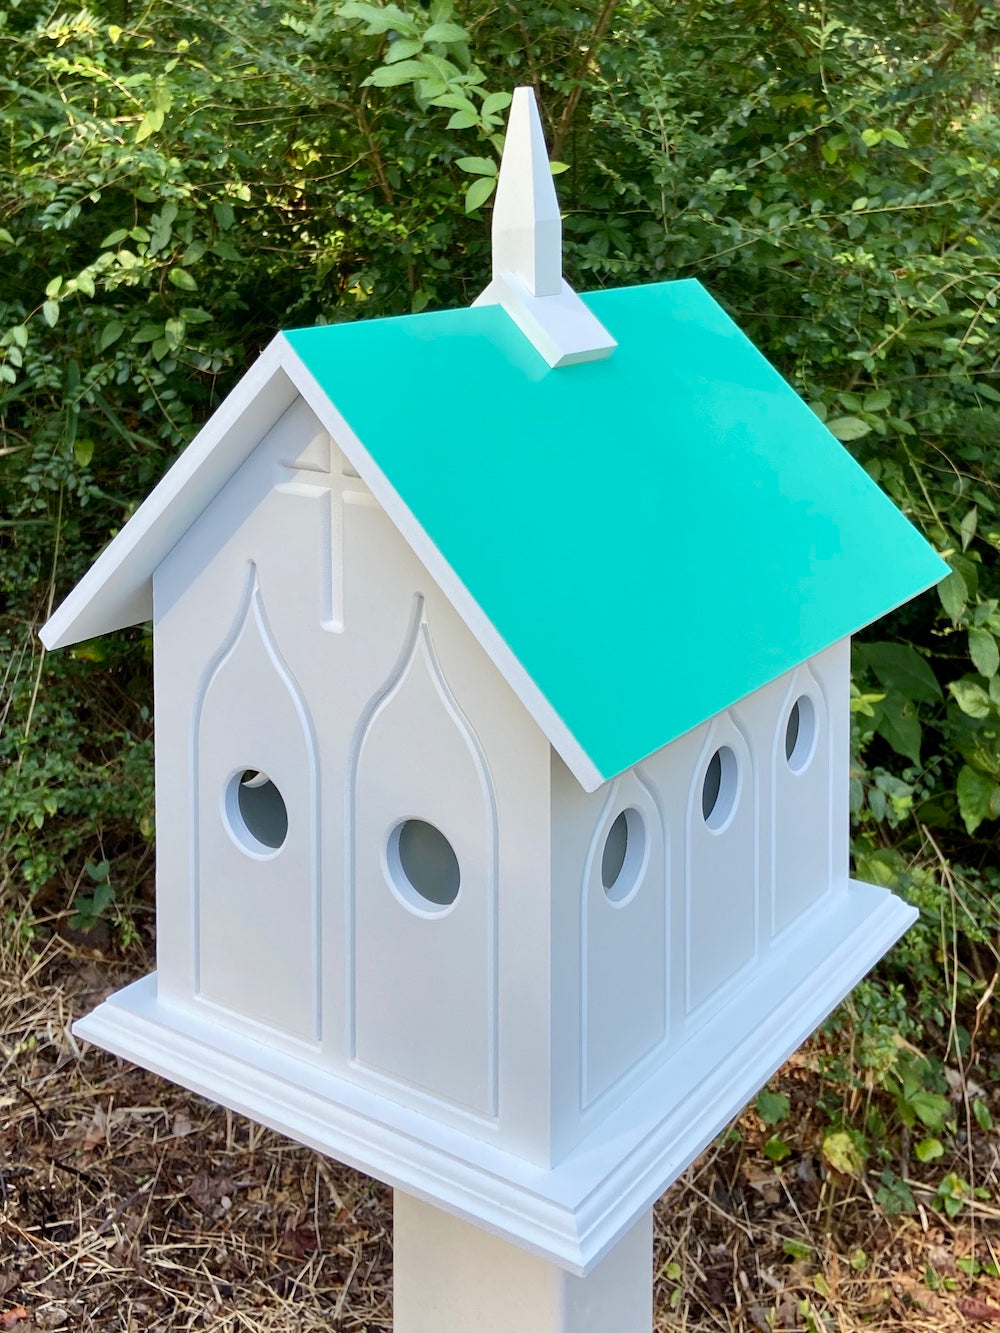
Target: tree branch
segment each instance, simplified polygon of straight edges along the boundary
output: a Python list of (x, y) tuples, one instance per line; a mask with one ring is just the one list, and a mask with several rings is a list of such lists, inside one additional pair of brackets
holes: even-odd
[(552, 146), (552, 159), (560, 162), (563, 148), (577, 110), (582, 93), (582, 81), (593, 55), (604, 36), (618, 5), (618, 0), (606, 0), (599, 14), (575, 76), (574, 84), (555, 129)]

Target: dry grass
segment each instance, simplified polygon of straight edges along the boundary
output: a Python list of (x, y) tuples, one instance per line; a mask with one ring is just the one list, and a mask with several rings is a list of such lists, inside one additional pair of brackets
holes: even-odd
[[(70, 1329), (88, 1333), (211, 1330), (215, 1333), (373, 1333), (391, 1328), (391, 1212), (386, 1188), (94, 1049), (80, 1049), (70, 1032), (71, 1021), (145, 966), (140, 956), (110, 964), (90, 944), (53, 936), (35, 957), (0, 961), (0, 1329)], [(865, 1181), (835, 1175), (821, 1163), (816, 1074), (802, 1056), (783, 1071), (781, 1085), (793, 1103), (792, 1155), (779, 1170), (760, 1151), (767, 1132), (751, 1110), (658, 1205), (656, 1216), (656, 1331), (877, 1330), (946, 1331), (1000, 1324), (1000, 1280), (966, 1273), (969, 1258), (1000, 1265), (998, 1139), (995, 1131), (968, 1140), (957, 1168), (967, 1175), (970, 1158), (988, 1196), (950, 1222), (930, 1208), (931, 1188), (914, 1183), (917, 1215), (887, 1219)]]

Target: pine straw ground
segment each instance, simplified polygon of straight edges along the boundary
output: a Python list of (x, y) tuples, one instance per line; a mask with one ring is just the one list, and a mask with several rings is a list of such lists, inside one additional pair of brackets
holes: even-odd
[[(111, 962), (87, 939), (71, 942), (55, 933), (29, 957), (0, 959), (0, 1330), (81, 1330), (85, 1333), (208, 1330), (218, 1333), (374, 1333), (392, 1328), (390, 1191), (376, 1183), (74, 1040), (69, 1025), (113, 987), (145, 970), (140, 956)], [(656, 1209), (656, 1330), (803, 1330), (953, 1330), (1000, 1325), (1000, 1279), (966, 1274), (971, 1256), (996, 1271), (1000, 1261), (1000, 1173), (997, 1131), (960, 1137), (954, 1170), (990, 1193), (950, 1221), (932, 1208), (933, 1187), (913, 1180), (917, 1215), (890, 1219), (879, 1208), (868, 1181), (833, 1175), (821, 1160), (816, 1079), (808, 1049), (781, 1072), (780, 1087), (792, 1099), (791, 1156), (779, 1169), (760, 1152), (766, 1130), (753, 1110), (696, 1163)], [(992, 1114), (1000, 1121), (1000, 1097), (991, 1089)], [(933, 1179), (939, 1180), (949, 1164), (938, 1161)]]

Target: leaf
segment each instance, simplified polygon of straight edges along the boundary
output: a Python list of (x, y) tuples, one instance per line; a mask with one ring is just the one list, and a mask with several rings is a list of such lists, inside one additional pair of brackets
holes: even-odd
[(119, 339), (124, 331), (124, 325), (120, 320), (112, 319), (107, 322), (104, 326), (101, 333), (98, 346), (100, 351), (104, 351)]
[(447, 129), (461, 129), (470, 128), (479, 123), (480, 117), (479, 113), (473, 108), (472, 109), (455, 111), (447, 124)]
[(863, 401), (863, 411), (877, 413), (885, 410), (891, 405), (892, 397), (886, 389), (878, 389), (867, 394)]
[(861, 133), (862, 142), (869, 147), (877, 146), (881, 141), (883, 136), (881, 132), (872, 128), (867, 128)]
[(391, 65), (410, 58), (416, 55), (422, 50), (423, 42), (418, 38), (399, 38), (391, 43), (384, 58), (384, 65)]
[(987, 1104), (983, 1099), (976, 1099), (972, 1104), (973, 1113), (979, 1128), (986, 1132), (990, 1131), (993, 1127), (994, 1123), (991, 1113)]
[(469, 39), (469, 33), (463, 28), (452, 22), (433, 23), (423, 34), (424, 41), (435, 43), (466, 43)]
[(907, 1104), (927, 1128), (933, 1131), (940, 1131), (944, 1129), (951, 1110), (950, 1102), (943, 1095), (920, 1089), (907, 1098)]
[(175, 267), (169, 271), (169, 279), (174, 286), (181, 290), (188, 291), (193, 291), (197, 290), (197, 284), (194, 278), (187, 269)]
[(568, 170), (569, 170), (570, 164), (557, 161), (551, 161), (549, 165), (551, 174), (554, 176), (559, 175)]
[(894, 689), (888, 691), (876, 710), (876, 730), (892, 747), (896, 752), (916, 764), (920, 764), (920, 753), (922, 738), (922, 728), (913, 702), (900, 692)]
[(162, 128), (164, 122), (165, 114), (163, 108), (152, 108), (143, 115), (136, 132), (135, 143), (140, 143)]
[(962, 519), (959, 527), (963, 552), (967, 550), (976, 533), (978, 518), (978, 508), (974, 505)]
[(794, 1260), (805, 1261), (812, 1257), (813, 1249), (808, 1243), (789, 1238), (782, 1238), (782, 1252), (788, 1257)]
[(918, 702), (934, 702), (942, 698), (941, 688), (932, 669), (924, 657), (908, 644), (885, 642), (871, 643), (858, 643), (854, 645), (854, 655), (856, 663), (871, 670), (881, 683)]
[(790, 1109), (790, 1100), (785, 1094), (765, 1088), (757, 1095), (755, 1108), (765, 1125), (773, 1125), (788, 1117)]
[(958, 623), (964, 611), (968, 601), (968, 589), (963, 577), (957, 570), (953, 570), (937, 587), (939, 598), (945, 611), (954, 623)]
[(379, 6), (354, 0), (346, 0), (339, 6), (339, 16), (343, 18), (356, 18), (366, 23), (368, 35), (376, 35), (395, 30), (407, 36), (417, 36), (416, 26), (411, 18), (394, 4)]
[(969, 677), (964, 678), (950, 683), (948, 689), (958, 704), (961, 710), (968, 716), (979, 719), (989, 716), (991, 709), (990, 697), (980, 684)]
[(993, 634), (984, 628), (970, 628), (968, 634), (969, 654), (976, 668), (982, 676), (989, 678), (995, 676), (1000, 665), (1000, 650)]
[(893, 128), (887, 128), (882, 130), (882, 138), (894, 146), (902, 148), (908, 147), (908, 142), (901, 132)]
[(456, 159), (456, 164), (462, 171), (479, 176), (497, 176), (497, 165), (493, 160), (480, 157), (463, 157)]
[(791, 1150), (787, 1143), (779, 1136), (772, 1136), (764, 1143), (762, 1151), (769, 1160), (775, 1163), (779, 1163), (791, 1156)]
[(484, 176), (472, 182), (466, 193), (465, 200), (465, 213), (471, 213), (484, 204), (492, 195), (496, 185), (496, 178)]
[(120, 228), (110, 233), (101, 243), (102, 248), (111, 248), (119, 244), (128, 237), (128, 230)]
[(61, 276), (57, 276), (49, 281), (45, 289), (45, 297), (52, 298), (56, 297), (61, 289), (63, 280)]
[(857, 1147), (850, 1135), (843, 1130), (826, 1135), (822, 1145), (822, 1155), (833, 1169), (845, 1175), (858, 1175), (863, 1167), (863, 1160)]
[(495, 92), (488, 95), (482, 103), (481, 111), (484, 116), (494, 115), (510, 106), (513, 96), (508, 92)]
[(406, 83), (411, 83), (424, 78), (427, 72), (422, 62), (408, 59), (390, 66), (384, 65), (377, 68), (363, 81), (363, 86), (371, 86), (387, 88), (400, 86)]
[(5, 1330), (13, 1328), (19, 1323), (30, 1318), (27, 1309), (22, 1305), (18, 1305), (0, 1314), (0, 1328)]
[(944, 1155), (944, 1148), (939, 1139), (930, 1137), (919, 1142), (915, 1147), (915, 1154), (920, 1162), (925, 1163), (935, 1160)]
[(78, 436), (74, 443), (73, 452), (76, 463), (83, 468), (89, 466), (94, 453), (94, 441), (88, 438)]
[(827, 422), (827, 427), (834, 436), (842, 442), (848, 442), (864, 437), (871, 431), (871, 427), (861, 419), (854, 416), (842, 416)]
[(58, 320), (59, 316), (59, 306), (57, 302), (53, 300), (47, 300), (43, 303), (42, 310), (43, 317), (48, 327), (54, 327)]
[(1000, 815), (1000, 785), (966, 763), (959, 772), (956, 784), (956, 791), (960, 813), (964, 821), (968, 833), (972, 835), (983, 821), (993, 819)]

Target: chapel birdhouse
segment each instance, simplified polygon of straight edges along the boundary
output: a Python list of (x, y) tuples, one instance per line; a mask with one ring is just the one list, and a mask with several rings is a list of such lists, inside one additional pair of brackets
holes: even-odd
[(156, 696), (157, 972), (113, 996), (77, 1027), (84, 1036), (578, 1273), (589, 1272), (905, 929), (916, 913), (886, 891), (848, 877), (849, 635), (945, 576), (944, 564), (695, 279), (576, 295), (562, 279), (559, 216), (532, 94), (516, 94), (494, 215), (494, 278), (474, 307), (280, 333), (42, 631), (50, 649), (152, 618)]

